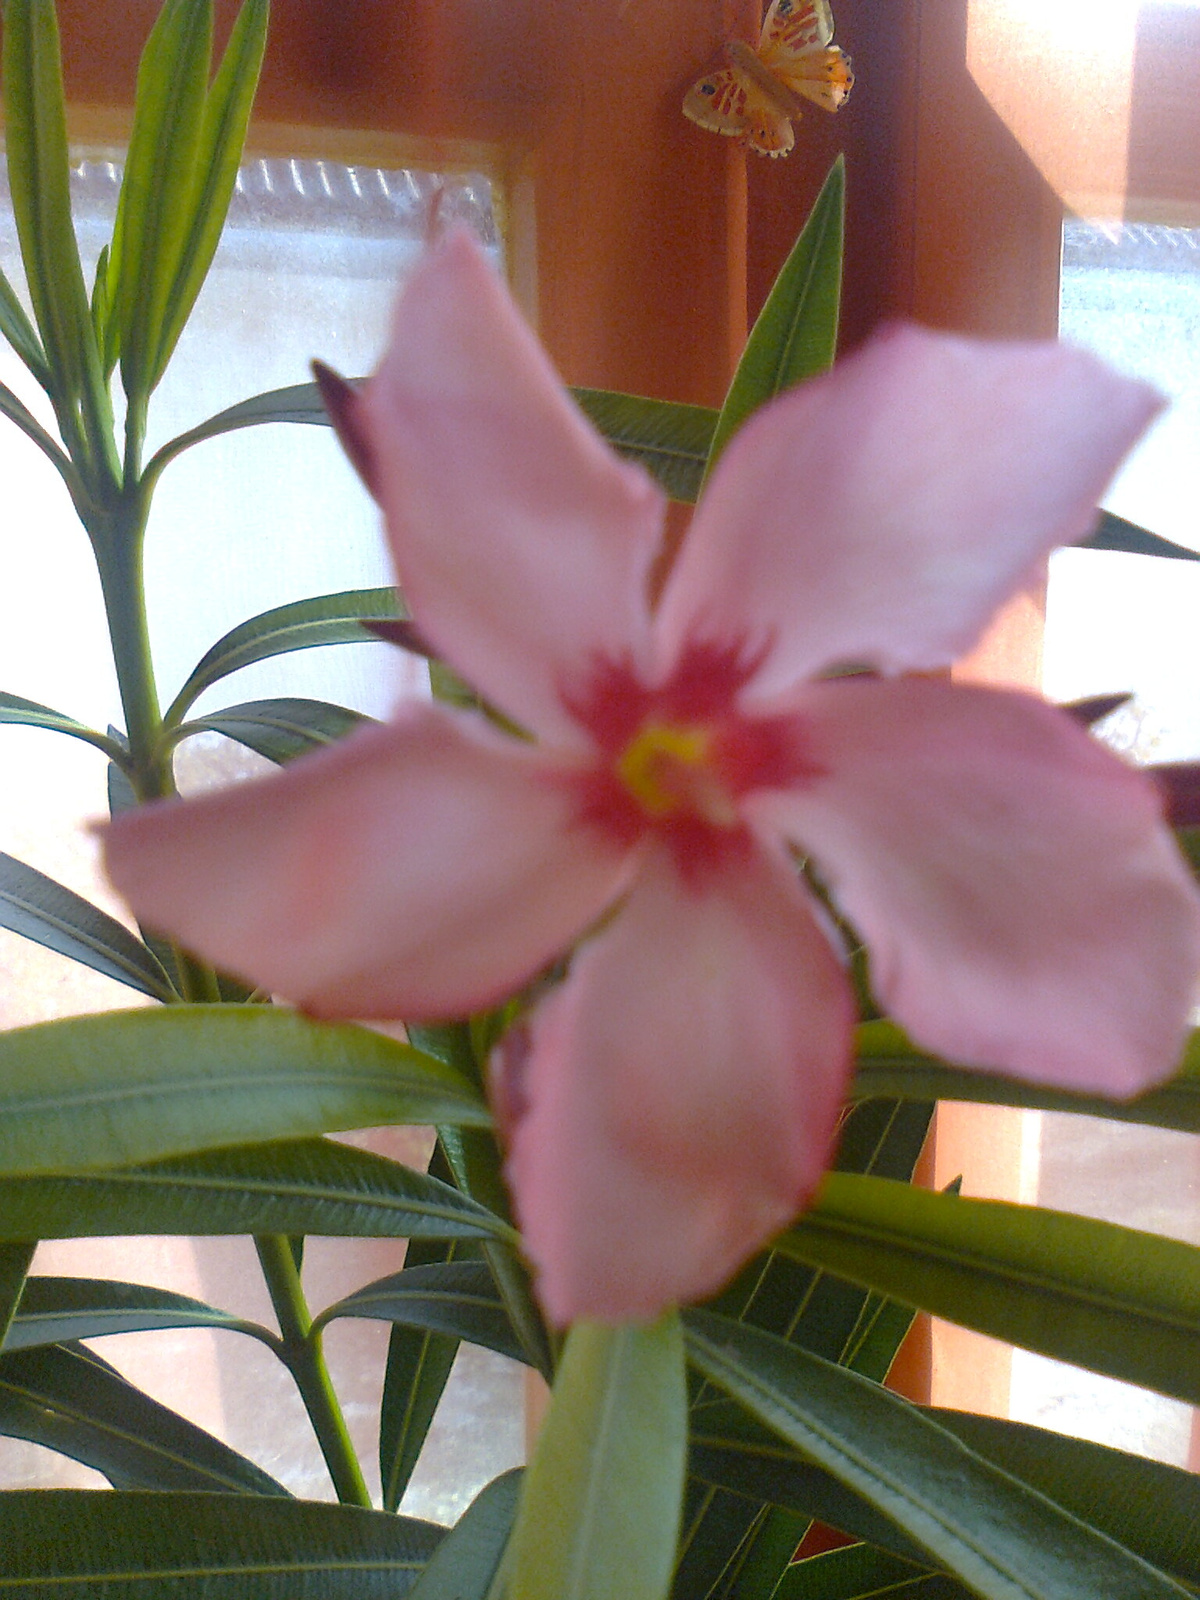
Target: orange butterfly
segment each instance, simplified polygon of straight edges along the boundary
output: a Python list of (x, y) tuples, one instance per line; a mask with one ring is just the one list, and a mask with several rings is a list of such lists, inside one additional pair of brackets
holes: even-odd
[(833, 17), (827, 0), (773, 0), (764, 22), (757, 51), (741, 40), (728, 41), (724, 49), (730, 65), (698, 79), (683, 101), (684, 114), (704, 129), (739, 138), (758, 153), (772, 157), (786, 155), (795, 141), (791, 122), (801, 116), (801, 96), (833, 112), (842, 105), (854, 84), (849, 60), (833, 43)]

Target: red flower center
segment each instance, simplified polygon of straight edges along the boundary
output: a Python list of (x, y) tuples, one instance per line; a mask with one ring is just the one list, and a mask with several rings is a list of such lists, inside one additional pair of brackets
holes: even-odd
[(755, 669), (739, 650), (693, 645), (664, 685), (651, 689), (641, 681), (627, 662), (598, 661), (583, 692), (566, 698), (569, 709), (594, 737), (600, 759), (579, 781), (581, 819), (627, 846), (653, 831), (672, 848), (682, 874), (691, 879), (751, 846), (740, 803), (744, 795), (761, 788), (791, 787), (820, 775), (796, 717), (749, 717), (736, 706), (737, 693)]

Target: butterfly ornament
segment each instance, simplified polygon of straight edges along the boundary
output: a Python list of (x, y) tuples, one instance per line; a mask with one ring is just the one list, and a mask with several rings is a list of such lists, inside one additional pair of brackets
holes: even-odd
[(849, 60), (833, 42), (833, 17), (827, 0), (773, 0), (765, 18), (757, 50), (737, 38), (726, 43), (725, 52), (729, 65), (696, 81), (683, 101), (683, 113), (705, 130), (740, 138), (757, 153), (774, 157), (786, 155), (794, 143), (792, 122), (800, 117), (804, 98), (834, 113), (844, 103), (854, 82)]

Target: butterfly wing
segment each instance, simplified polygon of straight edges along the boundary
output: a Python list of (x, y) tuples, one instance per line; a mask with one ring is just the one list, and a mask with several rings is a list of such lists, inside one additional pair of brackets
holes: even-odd
[(684, 114), (701, 127), (720, 134), (741, 138), (758, 153), (775, 156), (786, 154), (793, 144), (793, 135), (790, 123), (769, 101), (747, 75), (731, 66), (713, 72), (698, 80), (686, 94), (683, 104)]
[(804, 56), (795, 62), (775, 64), (773, 71), (790, 89), (831, 112), (836, 112), (845, 101), (854, 83), (850, 60), (836, 47), (828, 47)]
[(759, 54), (768, 65), (774, 66), (776, 55), (799, 55), (829, 46), (833, 37), (833, 18), (827, 0), (773, 0), (765, 18), (760, 38)]
[(827, 0), (774, 0), (764, 22), (758, 53), (762, 64), (794, 92), (832, 112), (841, 107), (854, 83), (850, 61), (836, 46), (832, 46), (833, 20)]

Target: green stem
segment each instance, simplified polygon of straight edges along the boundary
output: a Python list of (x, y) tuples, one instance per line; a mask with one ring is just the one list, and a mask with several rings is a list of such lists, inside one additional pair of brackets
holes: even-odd
[[(127, 773), (139, 802), (166, 797), (175, 792), (170, 745), (163, 737), (163, 725), (155, 681), (146, 610), (143, 571), (144, 538), (151, 497), (150, 487), (137, 483), (129, 493), (119, 496), (110, 508), (87, 516), (86, 526), (94, 548), (101, 584), (129, 745)], [(211, 967), (181, 950), (176, 952), (182, 999), (192, 1002), (220, 1003), (217, 976)]]
[(162, 727), (150, 646), (143, 577), (143, 543), (150, 498), (137, 487), (108, 510), (89, 519), (88, 532), (95, 550), (130, 751), (131, 780), (140, 801), (162, 797), (173, 792), (169, 759), (163, 752)]
[(370, 1509), (372, 1504), (350, 1436), (323, 1358), (319, 1333), (314, 1333), (297, 1266), (288, 1239), (283, 1235), (263, 1235), (254, 1237), (260, 1263), (280, 1327), (284, 1359), (298, 1386), (340, 1502)]

